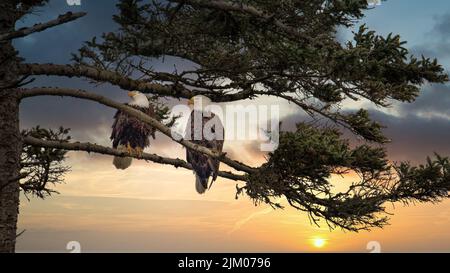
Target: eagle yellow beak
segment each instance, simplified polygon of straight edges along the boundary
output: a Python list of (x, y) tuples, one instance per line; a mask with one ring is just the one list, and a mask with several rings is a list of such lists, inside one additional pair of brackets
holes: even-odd
[(191, 106), (189, 105), (194, 105), (194, 97), (190, 98), (188, 101), (188, 105)]
[(131, 91), (129, 92), (128, 93), (129, 98), (130, 97), (134, 97), (135, 95), (135, 93)]

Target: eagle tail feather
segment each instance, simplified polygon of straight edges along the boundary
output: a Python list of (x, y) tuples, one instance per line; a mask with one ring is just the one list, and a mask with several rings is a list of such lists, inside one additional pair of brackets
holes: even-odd
[(208, 186), (207, 187), (208, 182), (208, 178), (202, 178), (197, 174), (195, 174), (196, 178), (196, 189), (199, 194), (201, 194), (205, 193), (206, 190)]
[[(116, 168), (117, 169), (124, 170), (131, 166), (132, 160), (132, 158), (130, 157), (121, 157), (115, 156), (113, 160), (113, 164)], [(118, 145), (118, 150), (126, 150), (126, 146), (122, 145)]]

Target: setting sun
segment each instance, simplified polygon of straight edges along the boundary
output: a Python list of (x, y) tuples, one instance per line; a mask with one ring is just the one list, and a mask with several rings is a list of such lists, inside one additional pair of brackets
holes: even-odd
[(317, 248), (321, 248), (325, 246), (326, 242), (326, 239), (320, 238), (319, 237), (317, 238), (312, 239), (313, 246)]

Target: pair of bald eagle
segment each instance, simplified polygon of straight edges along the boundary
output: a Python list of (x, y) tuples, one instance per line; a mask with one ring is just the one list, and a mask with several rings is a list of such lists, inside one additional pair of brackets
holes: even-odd
[[(204, 96), (195, 96), (189, 100), (188, 104), (192, 109), (189, 120), (187, 124), (186, 137), (194, 143), (220, 152), (222, 151), (224, 142), (224, 133), (223, 126), (216, 116), (207, 109), (211, 99)], [(118, 110), (115, 115), (110, 138), (113, 142), (113, 148), (141, 154), (145, 148), (150, 145), (149, 137), (155, 138), (155, 129), (138, 119)], [(212, 177), (211, 184), (216, 180), (219, 168), (220, 161), (198, 152), (186, 148), (186, 159), (192, 166), (195, 176), (195, 187), (198, 193), (203, 194), (208, 187), (209, 178)], [(127, 105), (143, 112), (152, 117), (156, 116), (154, 107), (145, 95), (137, 91), (133, 91), (128, 93), (131, 100)], [(118, 169), (127, 169), (131, 164), (133, 158), (127, 157), (114, 157), (113, 164)], [(216, 119), (211, 129), (213, 136), (204, 137), (204, 126), (213, 119)]]

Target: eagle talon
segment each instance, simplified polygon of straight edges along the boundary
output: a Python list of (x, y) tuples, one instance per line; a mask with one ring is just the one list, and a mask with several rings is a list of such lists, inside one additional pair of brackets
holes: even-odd
[(128, 153), (131, 154), (132, 154), (134, 149), (130, 146), (130, 143), (128, 143), (126, 147)]
[(140, 147), (136, 147), (135, 150), (136, 153), (138, 158), (142, 158), (143, 153), (143, 149)]

